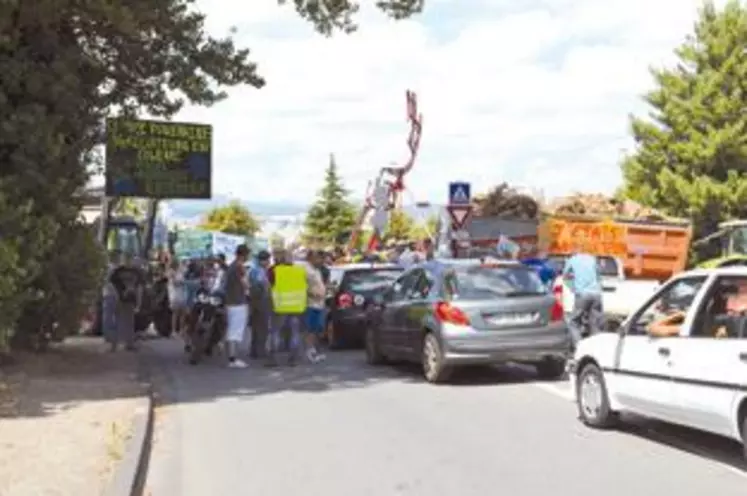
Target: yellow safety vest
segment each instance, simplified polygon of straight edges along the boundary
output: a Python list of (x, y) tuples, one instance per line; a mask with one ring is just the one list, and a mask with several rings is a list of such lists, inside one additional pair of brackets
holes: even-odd
[(296, 265), (278, 265), (274, 267), (274, 285), (272, 293), (274, 312), (281, 315), (295, 315), (304, 313), (307, 308), (307, 292), (308, 288), (307, 277), (307, 273), (304, 267)]

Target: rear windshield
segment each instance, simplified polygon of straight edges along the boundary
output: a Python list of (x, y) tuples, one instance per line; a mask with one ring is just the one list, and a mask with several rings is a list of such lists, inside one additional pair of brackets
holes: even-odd
[[(619, 267), (616, 259), (612, 257), (602, 256), (597, 256), (597, 265), (601, 276), (608, 277), (617, 277), (619, 274)], [(570, 257), (566, 256), (552, 256), (547, 259), (557, 273), (561, 273), (563, 270), (567, 261)]]
[(527, 267), (500, 267), (474, 266), (472, 267), (456, 267), (447, 272), (444, 279), (444, 289), (449, 297), (463, 299), (486, 299), (498, 297), (507, 297), (530, 296), (547, 294), (547, 289), (542, 283), (535, 270)]
[(350, 271), (346, 272), (342, 281), (341, 290), (356, 293), (366, 293), (383, 289), (391, 285), (400, 275), (402, 271), (397, 269), (391, 269), (386, 269)]

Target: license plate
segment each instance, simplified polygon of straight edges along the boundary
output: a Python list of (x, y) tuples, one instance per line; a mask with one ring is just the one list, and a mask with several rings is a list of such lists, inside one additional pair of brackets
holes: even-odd
[(534, 323), (538, 320), (538, 313), (515, 313), (513, 314), (504, 314), (492, 316), (487, 318), (487, 321), (492, 325), (500, 326), (504, 327), (526, 325)]

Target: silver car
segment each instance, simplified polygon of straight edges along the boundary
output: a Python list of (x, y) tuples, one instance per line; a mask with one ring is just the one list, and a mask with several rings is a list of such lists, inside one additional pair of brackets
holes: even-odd
[(491, 365), (509, 362), (529, 363), (536, 367), (541, 378), (556, 379), (564, 374), (566, 361), (571, 349), (570, 334), (564, 319), (562, 306), (542, 283), (534, 269), (515, 262), (482, 263), (478, 260), (436, 260), (417, 265), (402, 274), (391, 287), (377, 297), (369, 313), (365, 338), (367, 361), (372, 364), (380, 364), (389, 360), (410, 361), (422, 364), (424, 376), (430, 382), (445, 382), (455, 367), (466, 365)]

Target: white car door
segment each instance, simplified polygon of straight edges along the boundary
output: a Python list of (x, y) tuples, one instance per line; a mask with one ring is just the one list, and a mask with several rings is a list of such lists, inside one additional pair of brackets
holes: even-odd
[(625, 335), (620, 341), (614, 368), (610, 375), (611, 385), (610, 389), (617, 403), (624, 409), (643, 415), (671, 421), (676, 412), (676, 403), (672, 378), (672, 345), (681, 337), (654, 337), (649, 334), (649, 325), (673, 311), (683, 311), (687, 313), (682, 329), (687, 328), (693, 317), (693, 303), (706, 279), (706, 276), (693, 276), (673, 280), (665, 286), (638, 311), (631, 318), (624, 327)]
[(730, 293), (734, 294), (733, 289), (741, 287), (747, 292), (747, 276), (719, 276), (711, 285), (704, 299), (698, 306), (698, 313), (691, 328), (689, 337), (677, 340), (672, 346), (672, 375), (677, 405), (676, 422), (691, 427), (725, 436), (737, 437), (736, 404), (747, 389), (747, 318), (727, 308)]

